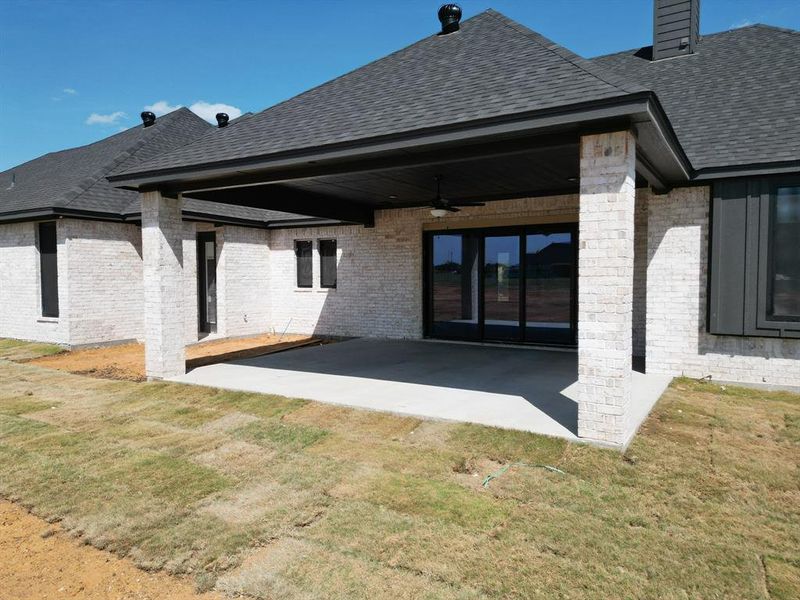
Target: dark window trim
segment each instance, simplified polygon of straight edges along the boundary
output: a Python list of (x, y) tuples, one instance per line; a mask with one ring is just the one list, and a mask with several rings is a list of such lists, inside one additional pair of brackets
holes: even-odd
[[(710, 223), (707, 330), (710, 334), (752, 337), (800, 338), (800, 320), (775, 319), (769, 317), (769, 297), (772, 238), (772, 215), (778, 187), (789, 187), (800, 186), (800, 175), (716, 181), (712, 192), (712, 205)], [(732, 208), (730, 204), (723, 210), (723, 203), (738, 203), (744, 213), (743, 223), (734, 231), (726, 231), (723, 222), (724, 214)], [(731, 234), (744, 245), (744, 257), (740, 265), (730, 263), (731, 257), (725, 251), (725, 241), (730, 241)], [(720, 279), (722, 271), (733, 267), (740, 269), (741, 277), (738, 289), (730, 289)], [(737, 302), (741, 311), (736, 323), (731, 320), (731, 314), (724, 318), (721, 306)]]
[[(327, 289), (336, 289), (338, 281), (338, 269), (337, 258), (338, 244), (336, 238), (321, 238), (317, 240), (320, 269), (320, 287)], [(333, 284), (326, 283), (325, 263), (322, 248), (323, 243), (333, 243)]]
[[(308, 239), (295, 239), (294, 242), (295, 264), (296, 274), (296, 287), (302, 289), (309, 289), (313, 288), (313, 241)], [(310, 269), (308, 284), (301, 282), (301, 276), (300, 261), (307, 257), (301, 257), (300, 252), (300, 245), (308, 245), (309, 254), (307, 258)]]
[(758, 286), (758, 303), (757, 328), (781, 328), (782, 334), (787, 330), (796, 330), (800, 336), (800, 315), (787, 318), (771, 317), (770, 313), (774, 263), (773, 259), (774, 251), (774, 236), (775, 214), (777, 203), (777, 190), (781, 187), (800, 187), (800, 176), (794, 177), (783, 177), (770, 180), (764, 188), (760, 204)]
[[(478, 246), (478, 263), (481, 269), (485, 259), (485, 237), (508, 234), (520, 236), (520, 269), (524, 267), (525, 243), (524, 237), (529, 234), (553, 232), (568, 228), (572, 234), (572, 246), (575, 263), (572, 275), (571, 290), (572, 295), (570, 307), (571, 314), (572, 338), (569, 343), (537, 342), (526, 339), (524, 328), (525, 319), (524, 284), (520, 286), (520, 308), (522, 333), (520, 340), (497, 340), (487, 339), (485, 335), (485, 308), (483, 300), (478, 303), (478, 332), (472, 341), (490, 344), (494, 343), (551, 347), (576, 347), (578, 336), (578, 290), (579, 280), (578, 267), (579, 225), (578, 221), (555, 222), (483, 227), (468, 227), (423, 230), (423, 336), (429, 338), (463, 341), (465, 338), (440, 335), (433, 335), (433, 279), (434, 275), (431, 263), (434, 236), (452, 234), (460, 235), (473, 234), (481, 240)], [(484, 298), (484, 276), (479, 276), (477, 291), (480, 298)]]
[(205, 263), (207, 259), (204, 246), (206, 242), (211, 242), (214, 244), (215, 262), (215, 270), (216, 272), (218, 257), (218, 248), (216, 238), (216, 231), (205, 231), (196, 233), (197, 268), (198, 268), (197, 278), (198, 290), (197, 298), (198, 306), (198, 333), (202, 335), (207, 334), (216, 333), (218, 314), (213, 323), (209, 323), (207, 307), (204, 301), (206, 299), (208, 284), (206, 276)]
[[(36, 231), (36, 243), (39, 256), (39, 275), (41, 316), (48, 318), (59, 318), (58, 251), (57, 221), (45, 221), (38, 223)], [(52, 235), (52, 239), (43, 240), (43, 232)]]

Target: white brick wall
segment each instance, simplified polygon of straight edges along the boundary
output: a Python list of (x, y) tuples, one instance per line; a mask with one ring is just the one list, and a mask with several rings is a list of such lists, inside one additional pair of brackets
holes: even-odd
[(218, 312), (226, 336), (240, 336), (266, 332), (271, 329), (270, 272), (270, 252), (268, 242), (268, 230), (227, 226), (222, 230), (224, 238), (220, 246), (220, 238), (218, 234)]
[[(308, 333), (396, 338), (420, 338), (423, 332), (422, 253), (422, 228), (436, 225), (436, 229), (543, 222), (573, 222), (577, 220), (578, 204), (577, 195), (564, 196), (491, 202), (484, 207), (467, 208), (441, 219), (431, 217), (429, 209), (413, 209), (376, 211), (375, 228), (352, 226), (275, 230), (270, 233), (272, 322), (277, 332)], [(337, 290), (319, 288), (318, 239), (337, 239), (338, 276)], [(313, 240), (314, 289), (296, 289), (296, 269), (294, 240)]]
[(30, 222), (0, 225), (0, 337), (6, 337), (64, 344), (69, 342), (68, 320), (64, 317), (68, 309), (68, 290), (65, 284), (66, 280), (67, 259), (63, 226), (59, 221), (57, 228), (57, 249), (60, 319), (42, 318), (39, 267), (39, 255), (37, 247), (37, 224)]
[(709, 335), (706, 330), (707, 309), (708, 233), (710, 197), (708, 187), (679, 188), (664, 197), (646, 192), (648, 207), (647, 331), (647, 372), (702, 377), (740, 382), (800, 386), (800, 340)]
[(143, 332), (143, 299), (141, 245), (141, 231), (138, 226), (131, 224), (69, 219), (59, 220), (59, 227), (65, 239), (67, 262), (65, 279), (60, 279), (59, 287), (68, 286), (69, 304), (61, 309), (61, 317), (68, 321), (69, 333), (68, 342), (72, 345), (90, 344), (111, 341), (142, 338)]
[(629, 131), (582, 136), (580, 161), (579, 282), (578, 307), (578, 371), (579, 393), (578, 432), (580, 436), (617, 444), (626, 442), (631, 409), (631, 373), (634, 261), (635, 169), (635, 139)]
[(186, 344), (198, 342), (198, 294), (196, 237), (198, 232), (215, 231), (217, 248), (217, 332), (202, 339), (211, 339), (252, 335), (271, 331), (270, 270), (270, 256), (267, 230), (233, 226), (215, 228), (209, 223), (185, 222), (183, 230), (184, 277), (184, 337)]

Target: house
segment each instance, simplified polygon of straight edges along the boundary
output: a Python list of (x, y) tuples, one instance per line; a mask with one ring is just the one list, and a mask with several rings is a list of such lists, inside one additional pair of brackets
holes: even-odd
[[(106, 177), (198, 138), (215, 128), (184, 107), (160, 118), (145, 112), (145, 123), (84, 147), (51, 153), (0, 173), (0, 332), (1, 336), (57, 343), (72, 347), (144, 339), (144, 299), (142, 269), (141, 209), (137, 194), (111, 186)], [(259, 301), (268, 286), (263, 279), (247, 276), (257, 264), (267, 265), (267, 231), (278, 223), (315, 223), (321, 220), (262, 209), (220, 204), (187, 198), (182, 211), (182, 237), (187, 255), (201, 251), (205, 259), (184, 272), (185, 322), (184, 342), (190, 343), (209, 336), (242, 335), (265, 332), (270, 326), (268, 309)], [(207, 278), (198, 264), (211, 269)], [(227, 126), (234, 128), (245, 115)], [(198, 278), (207, 285), (198, 288)], [(205, 293), (199, 300), (198, 289)]]
[[(800, 113), (797, 102), (800, 79), (800, 32), (757, 25), (700, 37), (698, 0), (655, 0), (653, 45), (588, 60), (490, 9), (462, 22), (459, 7), (445, 4), (439, 11), (442, 30), (408, 47), (261, 112), (115, 169), (106, 176), (113, 194), (133, 193), (141, 224), (89, 221), (97, 239), (128, 226), (136, 284), (125, 295), (85, 296), (86, 305), (66, 316), (65, 323), (138, 296), (136, 307), (117, 314), (137, 324), (119, 333), (109, 319), (104, 338), (137, 337), (145, 341), (147, 373), (157, 379), (184, 373), (184, 346), (197, 329), (196, 254), (213, 241), (227, 249), (233, 231), (248, 232), (247, 243), (234, 252), (239, 270), (223, 272), (221, 253), (216, 274), (217, 314), (225, 304), (225, 335), (237, 335), (254, 314), (258, 327), (320, 334), (418, 339), (423, 337), (577, 348), (578, 432), (581, 437), (613, 444), (626, 444), (636, 406), (631, 385), (634, 356), (643, 359), (647, 373), (793, 386), (800, 386)], [(77, 280), (68, 250), (73, 217), (54, 213), (0, 228), (2, 271), (23, 274), (31, 291), (44, 284), (54, 246), (39, 241), (39, 256), (12, 228), (55, 228), (59, 303), (72, 304)], [(208, 237), (187, 237), (186, 211), (200, 201), (231, 210), (258, 209), (287, 214), (260, 228), (238, 229), (221, 218), (204, 219)], [(35, 293), (3, 292), (3, 314), (15, 306), (14, 328), (4, 320), (0, 334), (45, 339), (36, 326), (43, 316)], [(13, 205), (4, 191), (3, 210)]]

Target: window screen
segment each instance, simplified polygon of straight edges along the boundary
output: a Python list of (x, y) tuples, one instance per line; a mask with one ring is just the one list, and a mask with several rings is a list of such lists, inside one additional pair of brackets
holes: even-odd
[(305, 288), (309, 288), (313, 286), (312, 253), (312, 241), (304, 241), (296, 240), (295, 245), (297, 280), (297, 287)]
[(320, 263), (321, 283), (321, 287), (328, 288), (335, 288), (337, 285), (337, 267), (336, 252), (337, 244), (336, 240), (319, 240)]
[(56, 222), (45, 222), (38, 225), (38, 240), (40, 259), (40, 283), (41, 293), (42, 315), (46, 317), (59, 317), (58, 292), (57, 256)]

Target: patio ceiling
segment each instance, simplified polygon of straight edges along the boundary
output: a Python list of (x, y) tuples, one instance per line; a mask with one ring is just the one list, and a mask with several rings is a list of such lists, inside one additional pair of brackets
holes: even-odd
[(166, 195), (183, 194), (188, 197), (235, 205), (275, 210), (349, 223), (372, 225), (376, 209), (428, 206), (436, 193), (435, 176), (442, 175), (442, 195), (451, 201), (492, 201), (512, 198), (577, 193), (580, 134), (629, 128), (636, 129), (639, 142), (637, 150), (637, 185), (665, 189), (679, 176), (679, 166), (649, 114), (629, 114), (624, 118), (609, 118), (545, 128), (545, 132), (532, 135), (530, 130), (502, 131), (498, 134), (471, 138), (454, 132), (431, 140), (421, 137), (375, 148), (334, 150), (318, 156), (288, 157), (260, 164), (232, 165), (226, 168), (162, 176), (155, 181), (120, 182), (130, 189), (158, 189)]

